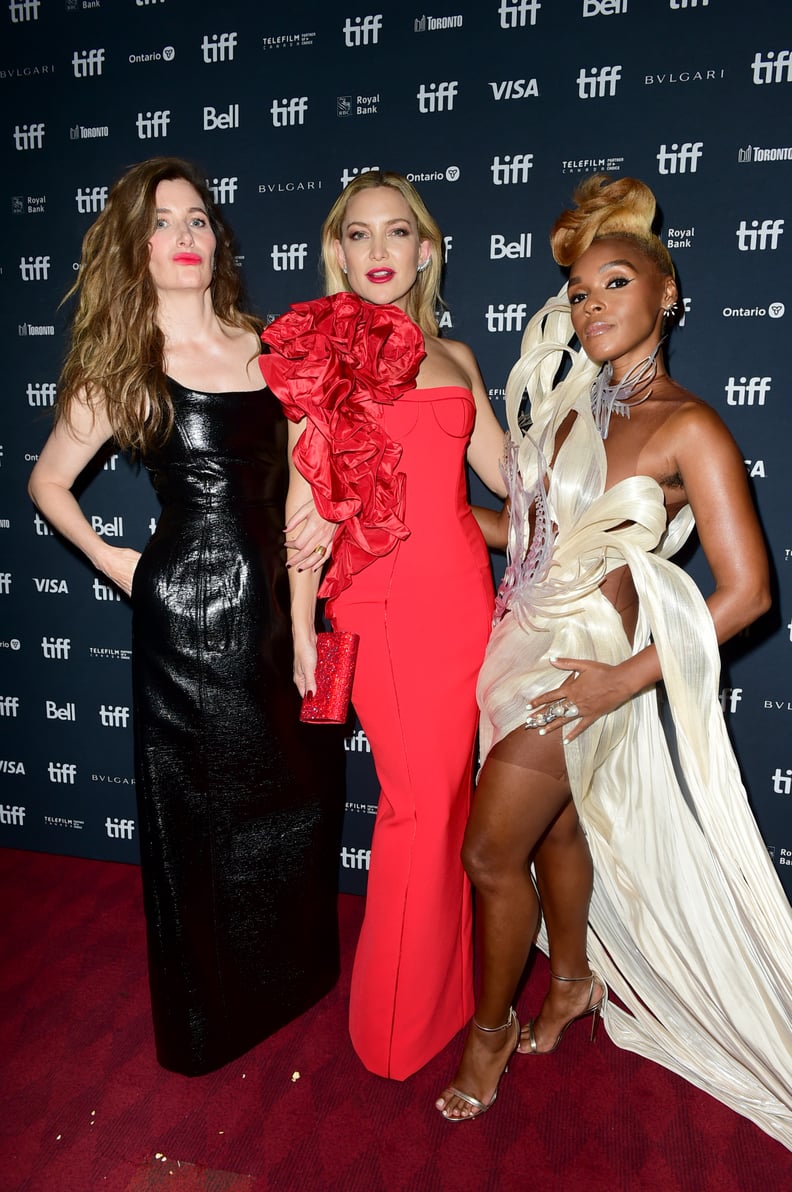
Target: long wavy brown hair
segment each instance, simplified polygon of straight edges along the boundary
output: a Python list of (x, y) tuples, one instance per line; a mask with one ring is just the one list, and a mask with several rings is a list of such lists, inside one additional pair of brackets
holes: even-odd
[(77, 295), (68, 351), (61, 371), (55, 416), (68, 422), (75, 401), (105, 408), (116, 443), (122, 448), (145, 451), (166, 440), (173, 423), (173, 408), (164, 373), (165, 338), (157, 322), (158, 296), (149, 271), (149, 241), (156, 227), (156, 188), (162, 180), (184, 180), (194, 187), (204, 204), (216, 241), (211, 295), (214, 312), (223, 323), (260, 334), (261, 322), (239, 310), (240, 281), (232, 249), (232, 238), (201, 172), (191, 163), (175, 157), (156, 157), (132, 166), (112, 187), (105, 208), (83, 238), (80, 268), (77, 279), (63, 300)]
[(325, 278), (325, 294), (349, 292), (351, 288), (335, 256), (333, 241), (342, 239), (343, 224), (348, 203), (357, 194), (366, 189), (385, 187), (400, 191), (416, 221), (419, 241), (430, 241), (430, 264), (417, 275), (415, 283), (407, 296), (406, 312), (426, 335), (438, 336), (439, 331), (436, 310), (441, 301), (439, 294), (442, 269), (442, 236), (439, 228), (417, 191), (407, 179), (395, 172), (376, 170), (357, 175), (337, 198), (323, 224), (321, 236), (323, 266)]

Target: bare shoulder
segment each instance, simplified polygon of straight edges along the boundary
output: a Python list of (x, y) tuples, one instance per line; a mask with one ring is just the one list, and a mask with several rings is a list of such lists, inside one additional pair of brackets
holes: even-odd
[(478, 371), (478, 366), (471, 348), (464, 342), (451, 339), (437, 337), (436, 342), (440, 349), (444, 351), (462, 367)]
[(431, 336), (425, 336), (426, 358), (421, 367), (420, 376), (423, 385), (440, 384), (438, 385), (457, 384), (474, 391), (481, 384), (479, 371), (472, 351), (463, 342)]

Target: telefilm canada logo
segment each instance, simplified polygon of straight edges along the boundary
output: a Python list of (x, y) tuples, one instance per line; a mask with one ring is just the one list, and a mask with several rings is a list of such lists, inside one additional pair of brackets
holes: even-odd
[(609, 155), (611, 156), (593, 156), (582, 158), (562, 160), (561, 164), (562, 174), (586, 174), (598, 172), (616, 173), (621, 171), (624, 161), (622, 156)]
[(313, 45), (317, 35), (315, 31), (301, 32), (270, 36), (265, 34), (262, 39), (262, 47), (264, 51), (285, 49), (302, 48)]

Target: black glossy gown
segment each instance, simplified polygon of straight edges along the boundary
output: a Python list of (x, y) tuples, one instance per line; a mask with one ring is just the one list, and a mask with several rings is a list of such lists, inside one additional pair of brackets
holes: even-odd
[(286, 423), (270, 391), (205, 394), (170, 382), (176, 420), (166, 445), (144, 459), (163, 507), (158, 525), (136, 569), (133, 587), (133, 667), (137, 789), (152, 1006), (158, 1061), (165, 1067), (191, 1076), (207, 1072), (235, 1058), (311, 1006), (333, 985), (338, 973), (336, 898), (339, 836), (343, 811), (341, 738), (333, 728), (299, 725), (299, 697), (293, 683), (288, 588), (282, 547), (287, 467)]

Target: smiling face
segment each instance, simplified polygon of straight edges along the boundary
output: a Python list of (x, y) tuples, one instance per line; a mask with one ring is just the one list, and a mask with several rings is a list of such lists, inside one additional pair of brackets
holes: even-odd
[(419, 240), (416, 220), (405, 198), (392, 186), (365, 188), (350, 198), (344, 215), (340, 239), (333, 242), (338, 263), (346, 271), (349, 287), (366, 300), (378, 304), (391, 303), (406, 310), (407, 296), (415, 283), (418, 264), (429, 257), (431, 243)]
[(183, 179), (162, 180), (156, 187), (156, 228), (149, 241), (150, 256), (149, 267), (152, 279), (158, 291), (206, 291), (211, 284), (216, 239), (202, 199), (192, 184)]
[(677, 288), (674, 279), (662, 274), (657, 264), (635, 241), (628, 238), (613, 237), (595, 241), (572, 265), (567, 289), (574, 329), (587, 355), (597, 363), (611, 362), (617, 380), (652, 352), (662, 336), (663, 310), (677, 300)]

